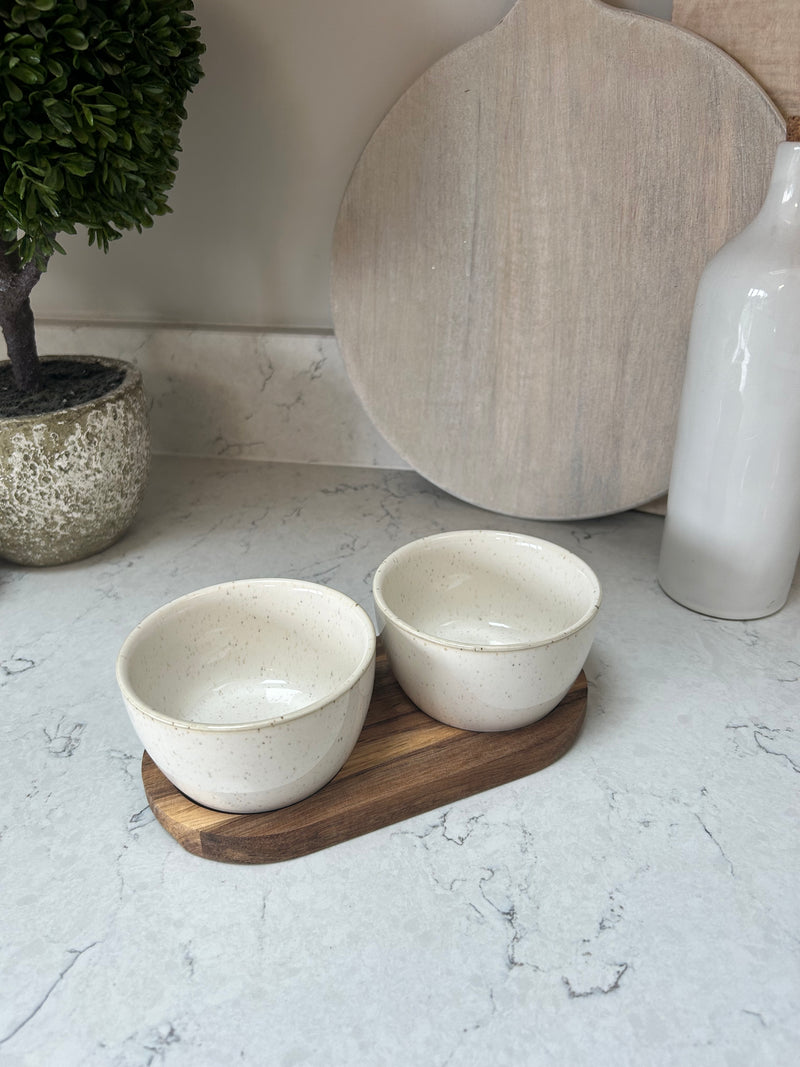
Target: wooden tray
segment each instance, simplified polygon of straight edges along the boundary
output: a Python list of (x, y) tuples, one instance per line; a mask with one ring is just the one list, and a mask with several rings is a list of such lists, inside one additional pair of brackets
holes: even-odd
[(692, 307), (700, 274), (708, 259), (755, 215), (763, 200), (785, 124), (765, 93), (737, 63), (707, 41), (666, 22), (590, 0), (520, 0), (499, 26), (440, 59), (407, 90), (376, 130), (355, 168), (338, 214), (332, 249), (331, 299), (335, 332), (351, 382), (375, 425), (410, 465), (445, 491), (495, 512), (540, 519), (576, 519), (627, 510), (667, 491)]
[(432, 720), (409, 701), (392, 676), (385, 652), (379, 649), (373, 698), (362, 733), (351, 756), (337, 776), (319, 792), (295, 805), (273, 812), (239, 815), (216, 812), (194, 803), (172, 785), (145, 751), (141, 765), (146, 796), (157, 820), (189, 852), (211, 860), (247, 864), (273, 862), (302, 856), (543, 769), (564, 755), (576, 740), (584, 720), (587, 701), (587, 680), (582, 671), (565, 698), (548, 716), (531, 726), (504, 733), (475, 733), (457, 730)]

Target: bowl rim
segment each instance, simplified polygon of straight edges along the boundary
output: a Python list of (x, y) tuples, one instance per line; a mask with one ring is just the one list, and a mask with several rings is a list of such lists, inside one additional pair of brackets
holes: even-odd
[[(125, 701), (145, 717), (175, 728), (214, 734), (239, 732), (276, 727), (286, 722), (308, 716), (333, 702), (353, 688), (370, 667), (376, 656), (376, 633), (374, 625), (366, 611), (355, 600), (338, 590), (313, 582), (290, 578), (250, 578), (223, 582), (197, 589), (164, 604), (144, 617), (124, 640), (116, 658), (116, 679)], [(239, 722), (211, 723), (179, 719), (152, 708), (137, 695), (130, 681), (130, 665), (132, 655), (148, 630), (166, 616), (192, 601), (204, 599), (222, 591), (246, 586), (265, 588), (280, 586), (321, 593), (332, 600), (339, 601), (351, 610), (364, 631), (365, 646), (358, 664), (342, 683), (314, 702), (276, 716)]]
[[(472, 652), (503, 654), (549, 646), (566, 639), (587, 626), (596, 617), (602, 602), (602, 587), (593, 569), (578, 556), (557, 543), (531, 535), (496, 529), (466, 529), (437, 533), (404, 544), (390, 554), (378, 567), (373, 578), (373, 597), (377, 609), (399, 629), (420, 640), (448, 649)], [(557, 555), (577, 568), (588, 578), (592, 587), (592, 604), (573, 624), (542, 639), (502, 644), (485, 644), (451, 641), (418, 629), (398, 615), (387, 604), (381, 590), (387, 574), (404, 556), (410, 556), (421, 547), (437, 542), (462, 541), (468, 537), (521, 541)]]

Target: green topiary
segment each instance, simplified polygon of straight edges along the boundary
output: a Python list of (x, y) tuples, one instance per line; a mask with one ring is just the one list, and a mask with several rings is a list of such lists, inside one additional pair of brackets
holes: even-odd
[(127, 229), (152, 226), (154, 217), (168, 212), (167, 195), (175, 179), (185, 98), (201, 77), (200, 56), (204, 50), (190, 0), (0, 0), (0, 319), (17, 386), (28, 393), (39, 388), (41, 381), (29, 295), (54, 252), (64, 252), (57, 239), (60, 233), (74, 234), (79, 226), (88, 230), (88, 240), (104, 250)]

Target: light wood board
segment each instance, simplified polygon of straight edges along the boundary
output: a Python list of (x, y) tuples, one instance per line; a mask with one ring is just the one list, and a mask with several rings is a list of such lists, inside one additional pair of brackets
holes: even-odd
[(499, 26), (440, 60), (400, 98), (369, 141), (346, 189), (334, 233), (331, 303), (336, 333), (352, 384), (379, 430), (415, 469), (446, 491), (490, 510), (529, 518), (571, 519), (611, 513), (645, 503), (667, 490), (687, 341), (696, 286), (704, 264), (761, 206), (784, 123), (764, 92), (734, 61), (710, 43), (666, 22), (609, 7), (598, 0), (520, 0)]
[(765, 90), (785, 117), (800, 116), (800, 0), (674, 0), (672, 18), (674, 23), (698, 33), (723, 49), (749, 71)]
[(540, 770), (562, 757), (578, 738), (586, 713), (587, 681), (582, 671), (557, 709), (529, 727), (503, 733), (475, 733), (458, 730), (432, 720), (409, 701), (392, 676), (385, 651), (379, 646), (374, 693), (364, 728), (349, 760), (335, 778), (315, 795), (287, 808), (262, 814), (234, 815), (213, 811), (194, 803), (172, 785), (145, 752), (142, 763), (142, 776), (148, 803), (159, 822), (189, 852), (208, 859), (245, 864), (273, 862), (302, 856)]

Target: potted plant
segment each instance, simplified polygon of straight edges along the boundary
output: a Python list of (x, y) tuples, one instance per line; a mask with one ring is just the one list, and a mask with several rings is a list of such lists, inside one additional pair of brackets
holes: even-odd
[(151, 227), (155, 216), (168, 212), (167, 195), (174, 182), (185, 98), (201, 77), (200, 56), (204, 50), (190, 0), (0, 0), (0, 321), (9, 359), (0, 363), (0, 556), (18, 563), (44, 565), (80, 559), (109, 545), (127, 529), (140, 503), (149, 465), (149, 432), (140, 372), (131, 363), (99, 357), (38, 357), (30, 293), (54, 253), (63, 251), (57, 237), (83, 230), (103, 251), (127, 229)]

